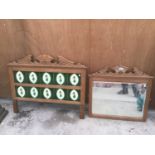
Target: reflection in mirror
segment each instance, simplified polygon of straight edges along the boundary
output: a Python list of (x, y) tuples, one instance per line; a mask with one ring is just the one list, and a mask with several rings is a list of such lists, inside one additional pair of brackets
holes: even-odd
[(99, 115), (116, 116), (139, 117), (142, 118), (143, 116), (144, 107), (146, 96), (146, 84), (144, 83), (131, 83), (111, 82), (95, 81), (93, 82), (92, 95), (92, 113), (95, 114)]

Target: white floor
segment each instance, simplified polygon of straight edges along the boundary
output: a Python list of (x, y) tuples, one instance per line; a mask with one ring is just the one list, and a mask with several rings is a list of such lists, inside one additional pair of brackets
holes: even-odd
[(70, 134), (77, 135), (84, 135), (82, 134), (90, 135), (88, 134), (98, 135), (102, 134), (107, 135), (114, 135), (135, 134), (139, 135), (144, 134), (155, 134), (155, 111), (149, 111), (149, 114), (147, 122), (139, 122), (123, 121), (103, 119), (89, 118), (86, 111), (86, 115), (84, 120), (79, 119), (79, 111), (77, 106), (73, 106), (59, 105), (51, 104), (29, 103), (20, 103), (20, 114), (13, 114), (12, 109), (11, 101), (7, 100), (0, 100), (0, 104), (7, 109), (9, 113), (2, 123), (0, 125), (0, 134), (3, 135), (10, 134), (12, 135), (23, 134), (25, 135), (40, 134), (63, 135), (61, 134), (70, 135)]

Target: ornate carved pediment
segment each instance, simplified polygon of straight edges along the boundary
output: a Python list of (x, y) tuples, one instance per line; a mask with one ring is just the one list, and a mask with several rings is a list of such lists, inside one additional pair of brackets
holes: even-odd
[(138, 69), (139, 68), (133, 67), (128, 67), (121, 65), (116, 65), (118, 66), (110, 67), (105, 67), (97, 72), (96, 72), (91, 75), (104, 75), (102, 76), (107, 75), (114, 75), (112, 76), (117, 75), (121, 75), (128, 76), (126, 75), (137, 76), (144, 76), (148, 75), (146, 74)]
[(28, 65), (28, 64), (33, 65), (52, 65), (56, 66), (54, 65), (65, 66), (76, 66), (83, 67), (87, 68), (85, 66), (79, 63), (74, 62), (62, 56), (52, 57), (53, 56), (42, 54), (44, 55), (40, 55), (36, 57), (35, 57), (31, 55), (29, 55), (16, 61), (15, 61), (9, 65), (19, 64)]

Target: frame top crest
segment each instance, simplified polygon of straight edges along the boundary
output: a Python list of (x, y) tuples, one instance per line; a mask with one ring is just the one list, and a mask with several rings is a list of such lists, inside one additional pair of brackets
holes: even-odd
[(74, 62), (62, 56), (53, 57), (49, 55), (43, 54), (44, 55), (40, 55), (36, 57), (35, 57), (32, 55), (28, 55), (23, 58), (19, 59), (8, 64), (8, 66), (18, 66), (22, 65), (25, 66), (30, 66), (28, 65), (33, 66), (31, 65), (36, 66), (45, 66), (62, 67), (84, 68), (88, 68), (86, 66), (81, 64), (81, 63)]

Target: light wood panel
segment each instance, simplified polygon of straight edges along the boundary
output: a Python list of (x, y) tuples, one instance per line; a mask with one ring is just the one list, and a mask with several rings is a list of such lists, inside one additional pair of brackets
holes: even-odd
[(22, 25), (20, 20), (0, 20), (0, 96), (3, 97), (8, 97), (10, 96), (8, 80), (9, 79), (8, 76), (7, 65), (9, 62), (24, 56), (25, 55), (24, 44), (24, 38)]
[[(130, 66), (136, 66), (148, 72), (150, 72), (155, 68), (153, 64), (154, 62), (152, 58), (153, 57), (155, 56), (154, 52), (155, 48), (155, 20), (92, 20), (91, 23), (91, 42), (90, 47), (91, 45), (91, 51), (90, 64), (91, 72), (95, 71), (105, 65), (109, 65), (111, 66), (119, 64), (122, 64)], [(152, 65), (150, 67), (150, 63), (151, 61)]]
[(88, 66), (89, 64), (89, 59), (87, 59), (89, 54), (89, 21), (87, 20), (25, 20), (24, 23), (24, 29), (26, 40), (27, 53), (33, 53), (34, 55), (43, 54), (49, 54), (55, 56), (61, 55), (76, 62), (80, 62)]
[[(120, 64), (130, 66), (135, 66), (142, 70), (143, 71), (151, 75), (155, 76), (155, 60), (154, 62), (155, 56), (155, 20), (91, 20), (90, 37), (91, 41), (90, 46), (90, 67), (91, 72), (97, 71), (99, 69), (106, 65), (108, 66), (112, 66)], [(152, 104), (155, 99), (155, 84), (153, 84), (152, 102)]]
[[(155, 76), (155, 20), (0, 20), (0, 52), (1, 56), (0, 61), (0, 75), (5, 75), (1, 77), (0, 86), (3, 91), (1, 91), (0, 96), (5, 97), (9, 97), (7, 84), (8, 80), (6, 68), (7, 63), (13, 60), (24, 56), (28, 54), (32, 54), (36, 55), (44, 53), (54, 55), (61, 55), (69, 59), (85, 64), (88, 68), (89, 73), (96, 71), (106, 65), (111, 66), (116, 65), (121, 63), (122, 64), (130, 66), (135, 66), (139, 68), (145, 72)], [(155, 84), (153, 84), (152, 99), (155, 100)], [(155, 105), (152, 101), (153, 105)]]

